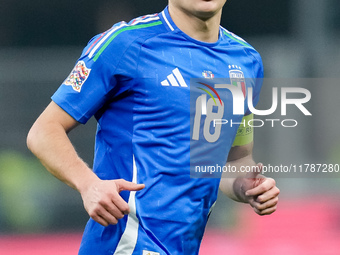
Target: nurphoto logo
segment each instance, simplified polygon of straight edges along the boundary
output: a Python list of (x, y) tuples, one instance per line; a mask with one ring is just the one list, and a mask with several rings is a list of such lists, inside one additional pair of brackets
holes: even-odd
[[(281, 116), (287, 116), (287, 105), (294, 105), (306, 116), (312, 116), (311, 112), (303, 105), (311, 100), (311, 95), (310, 91), (304, 88), (290, 87), (282, 87), (280, 92), (281, 96), (280, 100), (281, 110)], [(247, 104), (250, 112), (256, 115), (263, 116), (268, 116), (274, 113), (277, 109), (279, 104), (278, 90), (277, 86), (272, 88), (272, 99), (271, 97), (272, 104), (270, 108), (266, 110), (260, 110), (255, 108), (253, 102), (253, 88), (249, 87), (247, 90), (248, 99), (247, 97)], [(220, 88), (227, 89), (231, 92), (233, 99), (233, 115), (245, 115), (244, 93), (236, 87), (232, 85), (226, 84), (215, 84), (215, 88)], [(280, 122), (283, 127), (294, 127), (298, 125), (298, 121), (295, 119), (264, 119), (266, 120), (258, 119), (253, 119), (248, 121), (248, 126), (255, 127), (260, 127), (264, 126), (265, 121), (271, 123), (271, 127), (274, 127), (276, 122)], [(245, 126), (244, 122), (238, 123), (225, 119), (214, 119), (213, 126), (227, 124), (234, 125), (239, 124)], [(289, 95), (304, 95), (300, 98), (296, 98), (292, 99), (287, 97)], [(202, 108), (207, 108), (202, 105)], [(269, 100), (267, 98), (263, 100)]]
[[(286, 128), (290, 128), (298, 126), (298, 120), (291, 116), (296, 116), (296, 112), (306, 116), (313, 116), (307, 107), (307, 103), (312, 99), (311, 92), (307, 89), (299, 87), (283, 87), (285, 86), (272, 87), (271, 90), (266, 89), (265, 96), (261, 96), (261, 102), (265, 102), (265, 107), (258, 106), (259, 96), (264, 79), (246, 79), (241, 71), (236, 72), (234, 69), (228, 78), (215, 78), (211, 79), (203, 78), (199, 78), (191, 79), (190, 86), (190, 91), (191, 123), (192, 127), (191, 140), (198, 141), (202, 137), (210, 143), (216, 142), (220, 137), (223, 132), (235, 132), (230, 130), (239, 126), (254, 128), (266, 126), (271, 128), (279, 126)], [(253, 114), (262, 118), (249, 118), (246, 120), (243, 116)]]

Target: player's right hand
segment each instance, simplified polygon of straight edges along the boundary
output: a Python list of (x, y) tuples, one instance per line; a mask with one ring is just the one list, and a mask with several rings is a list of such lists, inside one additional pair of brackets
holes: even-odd
[(81, 192), (81, 194), (85, 208), (91, 218), (100, 224), (104, 226), (113, 225), (117, 224), (119, 219), (123, 219), (124, 215), (129, 214), (130, 210), (128, 205), (126, 201), (121, 197), (119, 193), (124, 190), (133, 191), (138, 191), (144, 188), (146, 186), (143, 184), (137, 184), (121, 179), (116, 180), (97, 180), (91, 183), (86, 189)]

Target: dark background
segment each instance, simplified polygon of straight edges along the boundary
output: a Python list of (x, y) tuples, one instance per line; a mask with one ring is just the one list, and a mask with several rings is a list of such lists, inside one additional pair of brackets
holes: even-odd
[[(82, 46), (94, 35), (109, 28), (113, 23), (123, 19), (126, 21), (131, 18), (150, 13), (160, 12), (166, 4), (166, 1), (160, 1), (150, 0), (142, 1), (138, 0), (126, 1), (109, 1), (105, 0), (89, 1), (85, 0), (75, 1), (64, 0), (36, 1), (3, 0), (1, 4), (0, 15), (0, 46), (12, 47), (25, 46), (41, 47), (42, 46), (66, 46), (73, 45)], [(292, 34), (291, 13), (290, 5), (295, 2), (291, 0), (281, 1), (262, 0), (260, 1), (239, 0), (235, 1), (228, 1), (224, 9), (224, 13), (222, 21), (222, 25), (243, 37), (270, 35), (283, 35), (288, 36)]]

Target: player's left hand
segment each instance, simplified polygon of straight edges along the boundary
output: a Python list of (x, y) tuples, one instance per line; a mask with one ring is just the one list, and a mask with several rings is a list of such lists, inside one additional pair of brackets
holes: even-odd
[(275, 180), (271, 178), (267, 178), (261, 174), (263, 165), (260, 163), (256, 166), (258, 171), (247, 173), (246, 177), (243, 180), (242, 187), (245, 197), (247, 201), (253, 208), (256, 213), (260, 215), (267, 215), (271, 214), (277, 210), (278, 197), (280, 190), (276, 186)]

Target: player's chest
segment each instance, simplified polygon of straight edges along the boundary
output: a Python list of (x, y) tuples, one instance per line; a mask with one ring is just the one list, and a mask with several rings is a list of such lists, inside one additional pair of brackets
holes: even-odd
[(190, 89), (193, 79), (200, 79), (209, 83), (216, 78), (225, 78), (228, 84), (232, 84), (236, 79), (251, 77), (253, 76), (253, 66), (252, 59), (246, 56), (243, 51), (239, 51), (231, 48), (227, 49), (211, 48), (188, 45), (169, 45), (160, 47), (143, 47), (140, 53), (137, 74), (137, 82), (133, 89), (144, 98), (157, 98), (163, 102), (170, 102), (174, 104), (189, 100), (190, 94)]

